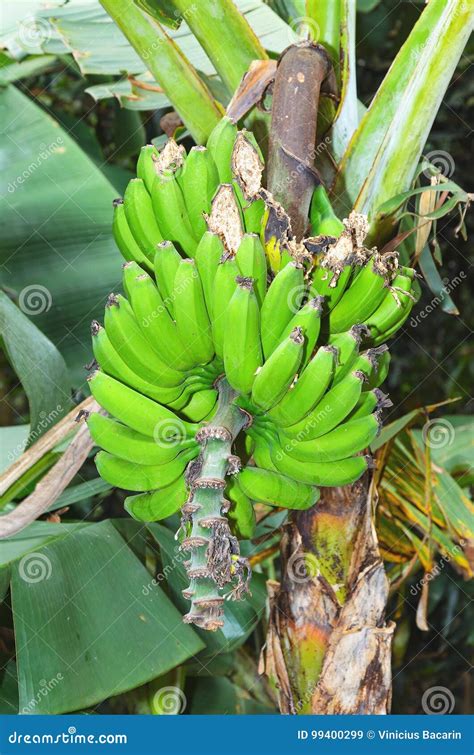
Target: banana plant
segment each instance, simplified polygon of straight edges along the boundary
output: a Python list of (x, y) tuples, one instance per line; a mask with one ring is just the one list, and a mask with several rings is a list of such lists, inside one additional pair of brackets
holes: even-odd
[[(293, 713), (386, 713), (390, 702), (390, 652), (394, 625), (385, 621), (388, 586), (372, 520), (373, 458), (367, 451), (377, 438), (389, 400), (380, 388), (388, 373), (390, 356), (386, 342), (400, 330), (420, 292), (414, 268), (396, 252), (398, 212), (412, 199), (411, 186), (436, 109), (465, 43), (473, 15), (460, 0), (431, 0), (384, 80), (379, 94), (359, 124), (354, 74), (354, 2), (305, 4), (305, 18), (321, 30), (321, 37), (290, 45), (279, 58), (269, 81), (258, 81), (241, 122), (225, 117), (204, 79), (163, 28), (187, 21), (234, 100), (249, 94), (246, 73), (255, 60), (267, 61), (269, 56), (231, 0), (212, 2), (218, 21), (212, 24), (189, 3), (173, 0), (138, 0), (135, 4), (100, 1), (153, 73), (197, 144), (188, 151), (171, 138), (160, 151), (151, 144), (141, 149), (134, 177), (114, 204), (113, 234), (124, 260), (123, 293), (109, 295), (102, 324), (94, 320), (91, 327), (94, 358), (88, 385), (102, 411), (85, 413), (90, 434), (100, 450), (95, 462), (107, 484), (129, 491), (124, 507), (135, 520), (150, 523), (180, 514), (177, 533), (189, 582), (182, 593), (189, 603), (184, 622), (211, 632), (226, 626), (226, 600), (245, 600), (252, 580), (251, 558), (239, 542), (254, 535), (256, 504), (287, 509), (291, 516), (282, 543), (283, 579), (270, 585), (270, 615), (265, 656), (266, 673), (278, 686), (280, 710)], [(268, 145), (246, 128), (271, 91), (271, 121)], [(235, 55), (223, 55), (222, 39), (234, 39)], [(326, 101), (326, 134), (320, 133), (318, 115)], [(412, 59), (422, 40), (421, 63)]]

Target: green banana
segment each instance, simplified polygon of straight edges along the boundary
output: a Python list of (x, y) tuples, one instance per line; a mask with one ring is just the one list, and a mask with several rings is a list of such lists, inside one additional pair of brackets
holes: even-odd
[(207, 225), (203, 214), (209, 214), (213, 197), (219, 184), (219, 173), (209, 150), (201, 146), (195, 146), (190, 151), (185, 162), (181, 177), (181, 183), (188, 215), (194, 235), (198, 240), (207, 230)]
[(356, 456), (336, 461), (317, 462), (301, 461), (291, 457), (282, 451), (273, 450), (272, 458), (279, 472), (301, 483), (326, 487), (341, 486), (354, 483), (369, 468), (369, 458), (364, 456)]
[(230, 478), (226, 490), (232, 505), (228, 514), (229, 518), (234, 524), (241, 538), (246, 539), (251, 539), (254, 535), (256, 524), (256, 517), (254, 508), (251, 501), (240, 488), (235, 478)]
[(91, 328), (93, 350), (95, 358), (99, 366), (103, 371), (141, 393), (161, 403), (167, 404), (178, 399), (182, 393), (184, 388), (183, 384), (174, 387), (164, 388), (145, 380), (133, 371), (117, 352), (110, 341), (105, 330), (97, 321), (92, 321)]
[(143, 465), (123, 460), (105, 451), (101, 451), (94, 457), (97, 468), (101, 477), (113, 486), (132, 491), (147, 491), (165, 487), (169, 485), (182, 475), (187, 465), (196, 454), (195, 450), (184, 450), (176, 458), (166, 464), (155, 465)]
[(137, 163), (137, 177), (142, 179), (149, 194), (151, 194), (154, 179), (156, 175), (155, 164), (155, 160), (160, 155), (157, 149), (153, 144), (149, 144), (142, 147), (140, 151)]
[(332, 380), (338, 351), (332, 346), (322, 346), (301, 373), (295, 384), (287, 393), (280, 402), (269, 410), (268, 416), (283, 427), (294, 424), (306, 417), (323, 396)]
[(161, 360), (144, 336), (136, 319), (130, 304), (123, 296), (111, 294), (106, 305), (104, 323), (107, 334), (114, 348), (128, 365), (132, 365), (135, 372), (148, 382), (156, 383), (163, 387), (174, 387), (182, 383), (184, 379), (184, 373), (174, 369)]
[(261, 335), (264, 355), (267, 359), (277, 346), (282, 333), (299, 308), (301, 300), (304, 294), (304, 278), (303, 267), (295, 261), (287, 265), (276, 275), (267, 292), (261, 310)]
[(376, 411), (391, 407), (393, 402), (380, 389), (376, 388), (374, 389), (362, 392), (360, 397), (354, 409), (351, 413), (348, 419), (352, 420), (369, 415)]
[(393, 327), (407, 311), (409, 312), (413, 306), (414, 298), (411, 293), (412, 285), (412, 281), (408, 276), (399, 274), (394, 279), (391, 286), (385, 296), (378, 308), (367, 318), (366, 323), (370, 330), (373, 337), (379, 337), (390, 331)]
[(199, 444), (192, 438), (185, 439), (177, 443), (158, 442), (110, 418), (94, 412), (89, 415), (87, 420), (88, 428), (92, 438), (100, 448), (115, 456), (132, 463), (143, 465), (163, 465), (173, 460), (184, 450), (194, 451), (196, 457), (199, 452)]
[(316, 462), (339, 461), (355, 455), (368, 447), (380, 431), (381, 424), (380, 415), (376, 413), (354, 419), (350, 419), (326, 434), (315, 439), (301, 442), (286, 443), (284, 447), (286, 454), (300, 461)]
[(302, 359), (305, 340), (303, 334), (302, 329), (297, 327), (290, 334), (286, 339), (279, 344), (256, 375), (252, 388), (251, 399), (254, 404), (260, 408), (267, 411), (282, 399), (295, 377)]
[(174, 315), (174, 300), (173, 295), (174, 285), (174, 281), (178, 267), (182, 259), (181, 255), (171, 241), (165, 241), (158, 244), (154, 259), (154, 271), (158, 289), (165, 304), (171, 315)]
[(253, 289), (253, 279), (238, 276), (236, 280), (237, 285), (227, 308), (223, 347), (224, 365), (226, 377), (231, 386), (240, 393), (249, 393), (253, 386), (256, 371), (261, 367), (263, 359), (260, 338), (260, 315), (258, 302)]
[(321, 184), (314, 189), (309, 212), (311, 232), (313, 236), (325, 235), (338, 238), (344, 230), (344, 225), (335, 214), (324, 186)]
[(150, 272), (152, 268), (150, 261), (143, 252), (134, 237), (127, 220), (125, 210), (123, 199), (115, 199), (113, 203), (114, 208), (113, 223), (112, 228), (114, 239), (118, 248), (125, 260), (130, 261), (134, 261)]
[(208, 363), (214, 356), (214, 346), (211, 334), (211, 326), (207, 312), (202, 285), (195, 261), (191, 259), (183, 259), (180, 263), (175, 276), (174, 287), (175, 317), (178, 336), (186, 346), (189, 355), (195, 364)]
[(135, 239), (142, 251), (151, 262), (153, 262), (157, 244), (163, 241), (163, 236), (155, 216), (153, 209), (152, 201), (143, 181), (138, 178), (134, 178), (128, 184), (124, 196), (124, 202), (125, 214), (131, 231)]
[(210, 319), (212, 319), (212, 310), (214, 298), (214, 281), (219, 263), (224, 253), (224, 246), (220, 237), (216, 234), (206, 231), (201, 238), (196, 250), (195, 259), (198, 271), (201, 279), (207, 311)]
[(194, 434), (196, 426), (182, 420), (170, 410), (100, 371), (95, 371), (88, 379), (91, 392), (101, 407), (114, 417), (132, 429), (147, 436), (160, 440), (172, 440), (179, 442)]
[(196, 250), (197, 242), (189, 219), (184, 197), (176, 173), (169, 169), (155, 176), (151, 194), (151, 201), (155, 216), (165, 237), (179, 247), (182, 252), (189, 256), (193, 256)]
[(179, 370), (185, 371), (196, 364), (191, 353), (182, 339), (177, 327), (172, 319), (154, 282), (148, 274), (142, 272), (139, 276), (127, 281), (127, 291), (132, 308), (138, 323), (145, 338), (161, 359)]
[(267, 264), (265, 252), (260, 240), (259, 236), (253, 233), (245, 233), (235, 255), (235, 260), (242, 276), (254, 279), (254, 290), (260, 308), (262, 305), (265, 297), (267, 286)]
[(231, 183), (233, 178), (232, 169), (232, 156), (234, 145), (238, 132), (237, 128), (228, 117), (223, 117), (210, 134), (206, 145), (209, 152), (213, 159), (218, 171), (219, 179), (220, 183)]
[(129, 515), (136, 520), (144, 522), (151, 522), (160, 520), (173, 515), (180, 509), (186, 499), (188, 491), (183, 476), (179, 478), (166, 487), (150, 492), (127, 497), (124, 502), (124, 506)]
[(367, 388), (371, 389), (379, 386), (385, 379), (388, 373), (388, 369), (390, 361), (390, 357), (386, 343), (376, 348), (371, 348), (360, 354), (354, 361), (350, 369), (358, 371), (359, 370), (365, 374), (367, 379)]
[(359, 354), (359, 347), (363, 336), (369, 336), (369, 331), (364, 325), (354, 325), (348, 332), (331, 335), (328, 342), (338, 350), (338, 359), (334, 374), (333, 385), (339, 382), (350, 371)]
[(212, 388), (207, 388), (193, 393), (188, 403), (181, 409), (181, 413), (189, 420), (193, 422), (200, 422), (206, 420), (208, 420), (213, 413), (217, 403), (217, 391)]
[(300, 327), (303, 331), (305, 340), (303, 349), (302, 366), (306, 365), (312, 355), (320, 333), (323, 297), (316, 297), (306, 302), (290, 321), (283, 331), (279, 339), (279, 343), (289, 336), (294, 329)]
[(353, 269), (352, 265), (346, 264), (339, 273), (323, 265), (319, 264), (315, 269), (311, 276), (310, 295), (313, 296), (319, 295), (324, 297), (324, 307), (325, 311), (330, 312), (338, 303), (346, 290), (352, 275)]
[(378, 306), (384, 297), (387, 284), (391, 275), (391, 257), (386, 261), (376, 252), (360, 270), (351, 284), (337, 304), (329, 314), (329, 325), (331, 333), (338, 333), (348, 330), (352, 325), (365, 322)]
[(253, 453), (253, 459), (258, 468), (273, 471), (278, 472), (271, 458), (270, 451), (268, 446), (266, 442), (260, 439), (257, 439)]
[(285, 435), (302, 441), (316, 438), (330, 431), (346, 418), (355, 406), (361, 394), (365, 375), (360, 372), (352, 372), (328, 391), (305, 418), (294, 424), (285, 428)]
[(286, 508), (297, 509), (307, 509), (316, 503), (319, 498), (319, 489), (303, 484), (276, 472), (261, 469), (254, 467), (247, 466), (237, 475), (237, 483), (242, 491), (252, 500)]
[(214, 298), (212, 308), (212, 335), (216, 354), (222, 359), (224, 351), (224, 338), (226, 327), (226, 318), (227, 308), (236, 288), (236, 279), (239, 275), (239, 271), (235, 259), (223, 257), (217, 268), (214, 280)]

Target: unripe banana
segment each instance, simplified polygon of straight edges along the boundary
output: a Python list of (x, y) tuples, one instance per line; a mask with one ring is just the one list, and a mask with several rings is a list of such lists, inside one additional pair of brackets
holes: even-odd
[(319, 498), (319, 490), (315, 488), (298, 482), (281, 474), (275, 472), (247, 466), (237, 475), (237, 482), (242, 491), (253, 500), (281, 507), (295, 509), (307, 509), (316, 503)]
[(187, 496), (187, 490), (185, 482), (182, 476), (168, 486), (149, 493), (143, 493), (138, 495), (130, 496), (125, 499), (124, 506), (129, 515), (136, 520), (143, 522), (154, 522), (171, 516), (177, 512), (183, 504)]
[(338, 238), (344, 230), (344, 224), (339, 220), (334, 212), (325, 188), (322, 184), (315, 188), (312, 198), (309, 215), (310, 219), (311, 233), (313, 236), (324, 235)]
[(336, 306), (331, 311), (329, 315), (329, 324), (331, 333), (338, 333), (348, 330), (352, 325), (365, 322), (379, 305), (384, 297), (387, 283), (390, 279), (391, 268), (380, 255), (374, 254), (357, 275)]
[(228, 117), (223, 117), (213, 130), (210, 135), (206, 146), (213, 159), (218, 171), (219, 179), (220, 183), (231, 183), (233, 178), (232, 171), (232, 154), (237, 134), (237, 128)]
[(116, 380), (102, 372), (97, 371), (89, 377), (89, 384), (92, 394), (103, 409), (132, 429), (138, 432), (161, 441), (171, 440), (180, 441), (189, 436), (194, 436), (196, 426), (182, 420), (170, 410)]
[(125, 260), (130, 261), (134, 261), (140, 265), (145, 269), (150, 271), (152, 268), (150, 261), (143, 252), (134, 237), (127, 220), (125, 212), (124, 204), (122, 199), (115, 199), (113, 203), (114, 208), (113, 225), (112, 227), (114, 239), (118, 248)]
[(176, 175), (170, 168), (156, 175), (152, 188), (151, 199), (154, 212), (164, 236), (178, 246), (182, 252), (189, 256), (193, 256), (196, 250), (197, 242), (189, 219), (184, 197)]
[(152, 201), (146, 189), (144, 182), (140, 178), (135, 178), (128, 183), (124, 196), (124, 202), (125, 214), (131, 231), (135, 239), (142, 251), (151, 262), (153, 262), (157, 244), (163, 241), (163, 236), (155, 216), (153, 209)]
[(162, 361), (143, 335), (129, 302), (122, 296), (111, 294), (106, 305), (104, 322), (107, 334), (114, 348), (125, 362), (133, 365), (133, 370), (148, 382), (152, 382), (164, 387), (174, 387), (181, 384), (185, 378), (183, 373), (170, 367)]
[(367, 381), (367, 388), (372, 389), (378, 387), (385, 379), (388, 373), (388, 369), (390, 361), (390, 357), (386, 343), (376, 348), (369, 349), (359, 355), (354, 361), (351, 369), (361, 371), (366, 375)]
[(368, 329), (363, 325), (353, 325), (350, 330), (345, 333), (339, 333), (331, 336), (329, 340), (331, 345), (338, 349), (338, 358), (333, 381), (334, 385), (347, 375), (349, 371), (352, 371), (355, 362), (359, 354), (359, 349), (362, 338), (369, 335)]
[(201, 238), (197, 247), (195, 258), (203, 289), (206, 306), (209, 318), (212, 319), (212, 310), (214, 298), (214, 282), (218, 266), (224, 252), (224, 246), (220, 237), (216, 234), (206, 231)]
[(163, 300), (152, 278), (148, 274), (143, 273), (127, 282), (127, 291), (135, 316), (143, 334), (149, 344), (163, 361), (172, 364), (175, 369), (185, 371), (193, 366), (195, 362), (192, 355), (183, 341), (174, 322), (170, 316)]
[(155, 161), (159, 154), (157, 149), (153, 144), (149, 144), (142, 147), (140, 151), (137, 163), (137, 177), (142, 179), (149, 194), (151, 194), (153, 184), (156, 173), (155, 168)]
[(224, 338), (226, 326), (226, 318), (227, 308), (236, 288), (236, 279), (239, 275), (238, 265), (233, 258), (222, 258), (217, 268), (214, 283), (214, 295), (212, 307), (212, 335), (216, 354), (222, 359), (224, 351)]
[(178, 512), (186, 498), (187, 493), (186, 484), (182, 478), (178, 478), (175, 482), (164, 488), (148, 493), (144, 493), (127, 497), (124, 502), (125, 509), (133, 519), (142, 522), (151, 522), (158, 521), (173, 515)]
[(357, 456), (337, 461), (323, 462), (316, 462), (300, 461), (289, 456), (282, 451), (275, 450), (272, 456), (274, 462), (280, 472), (304, 484), (333, 487), (351, 484), (360, 478), (369, 467), (369, 459), (364, 456)]
[(228, 304), (225, 324), (223, 353), (226, 378), (231, 386), (240, 393), (249, 393), (252, 389), (256, 372), (261, 365), (263, 360), (260, 336), (260, 314), (258, 302), (253, 289), (253, 279), (238, 276), (236, 280), (236, 288)]
[(207, 147), (195, 146), (190, 151), (185, 162), (181, 177), (181, 183), (188, 215), (195, 236), (198, 241), (207, 230), (207, 225), (203, 214), (209, 214), (213, 197), (219, 184), (219, 176), (217, 168)]
[(284, 427), (297, 423), (309, 414), (325, 393), (333, 377), (337, 355), (337, 350), (331, 346), (322, 346), (299, 376), (295, 384), (280, 401), (268, 412), (268, 416)]
[(310, 294), (313, 296), (319, 295), (324, 297), (324, 307), (325, 311), (330, 312), (337, 304), (343, 295), (350, 281), (353, 270), (353, 266), (347, 263), (338, 274), (329, 268), (320, 265), (313, 271), (311, 279)]
[(172, 317), (174, 313), (174, 300), (173, 296), (174, 286), (174, 281), (178, 267), (182, 259), (180, 254), (171, 241), (165, 241), (158, 245), (154, 260), (154, 270), (158, 289), (165, 304)]
[(94, 355), (99, 366), (103, 371), (137, 391), (165, 405), (177, 400), (183, 392), (184, 384), (169, 388), (163, 388), (143, 379), (131, 369), (114, 348), (105, 330), (97, 321), (93, 321), (91, 325), (92, 342)]
[(299, 422), (290, 426), (285, 429), (285, 435), (302, 441), (316, 438), (330, 431), (346, 418), (355, 406), (360, 396), (365, 376), (359, 372), (352, 372), (326, 393), (310, 413)]
[(381, 425), (379, 412), (355, 419), (351, 419), (339, 425), (334, 429), (316, 439), (301, 442), (295, 441), (286, 442), (283, 446), (284, 451), (291, 457), (300, 461), (316, 462), (339, 461), (355, 455), (368, 447), (380, 431)]
[(267, 286), (267, 264), (265, 251), (258, 236), (252, 233), (246, 233), (243, 237), (236, 254), (235, 259), (241, 275), (250, 278), (254, 279), (254, 290), (260, 308), (262, 305), (265, 297)]
[(95, 458), (95, 463), (101, 477), (113, 486), (132, 491), (149, 491), (168, 486), (181, 476), (190, 460), (196, 456), (195, 450), (184, 450), (175, 459), (167, 463), (155, 466), (151, 465), (142, 465), (126, 461), (104, 451), (100, 451)]
[(256, 520), (255, 511), (251, 501), (245, 494), (238, 485), (235, 478), (230, 478), (226, 491), (232, 504), (228, 514), (229, 518), (233, 523), (242, 539), (251, 539), (255, 533)]
[(360, 397), (354, 409), (349, 416), (349, 419), (353, 420), (371, 414), (376, 411), (391, 407), (393, 404), (386, 394), (377, 388), (371, 390), (362, 392)]
[(189, 356), (197, 365), (209, 362), (214, 357), (214, 346), (211, 334), (211, 326), (207, 312), (202, 285), (195, 261), (191, 259), (182, 259), (176, 273), (174, 284), (175, 318), (179, 337), (186, 345)]
[(390, 331), (406, 312), (410, 311), (414, 302), (414, 298), (411, 292), (412, 286), (412, 281), (408, 276), (399, 274), (394, 279), (392, 284), (378, 308), (369, 316), (366, 322), (374, 338), (379, 337)]
[(284, 329), (279, 339), (279, 344), (293, 332), (295, 328), (302, 328), (305, 340), (303, 349), (302, 366), (306, 365), (312, 355), (319, 336), (321, 325), (321, 315), (322, 311), (323, 297), (317, 297), (310, 300), (297, 312)]
[(209, 420), (214, 413), (217, 403), (217, 391), (212, 388), (207, 388), (193, 393), (188, 403), (181, 409), (181, 413), (189, 420), (193, 422), (200, 422)]
[(278, 345), (281, 334), (299, 308), (304, 292), (304, 275), (302, 266), (297, 263), (293, 262), (287, 265), (276, 275), (267, 292), (261, 310), (261, 334), (264, 355), (267, 359)]
[(260, 408), (267, 411), (282, 399), (294, 379), (302, 360), (305, 339), (301, 328), (295, 328), (285, 340), (280, 343), (267, 360), (256, 376), (253, 384), (251, 398), (253, 403)]
[(132, 463), (143, 465), (156, 465), (166, 464), (174, 459), (184, 450), (194, 451), (196, 457), (199, 452), (199, 445), (192, 437), (178, 442), (156, 441), (139, 433), (132, 429), (98, 413), (92, 412), (87, 419), (88, 428), (92, 438), (99, 447), (113, 455)]

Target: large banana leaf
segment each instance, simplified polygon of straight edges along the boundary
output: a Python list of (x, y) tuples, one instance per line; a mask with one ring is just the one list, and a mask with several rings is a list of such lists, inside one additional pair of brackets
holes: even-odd
[(119, 285), (121, 274), (121, 259), (111, 235), (112, 205), (116, 192), (101, 172), (59, 125), (56, 121), (11, 85), (0, 91), (0, 106), (3, 128), (0, 137), (0, 161), (2, 165), (0, 261), (4, 283), (19, 294), (25, 287), (33, 285), (47, 290), (50, 303), (33, 315), (33, 322), (61, 349), (75, 384), (81, 384), (85, 377), (83, 366), (91, 359), (89, 325), (92, 318), (102, 318), (106, 295)]
[[(109, 697), (142, 684), (179, 665), (202, 649), (204, 645), (193, 630), (182, 622), (181, 616), (160, 587), (152, 583), (152, 577), (128, 547), (111, 522), (106, 521), (92, 525), (66, 525), (37, 522), (11, 541), (10, 556), (12, 606), (16, 641), (20, 712), (57, 714), (85, 708), (98, 703)], [(48, 685), (48, 695), (42, 694), (44, 685)]]
[(473, 27), (474, 16), (471, 3), (464, 0), (430, 0), (398, 54), (352, 139), (342, 161), (333, 190), (334, 200), (341, 216), (353, 207), (370, 215), (385, 201), (394, 195), (409, 189), (414, 177), (420, 156), (441, 101)]
[[(58, 350), (44, 334), (26, 316), (25, 312), (33, 315), (42, 308), (46, 309), (51, 303), (49, 289), (39, 289), (35, 284), (25, 287), (19, 295), (23, 311), (17, 307), (4, 292), (0, 291), (0, 335), (12, 366), (28, 397), (30, 420), (30, 442), (36, 440), (56, 422), (69, 411), (71, 400), (71, 385), (65, 362)], [(25, 445), (21, 444), (13, 452), (10, 464)], [(3, 401), (10, 404), (9, 395), (3, 395)]]

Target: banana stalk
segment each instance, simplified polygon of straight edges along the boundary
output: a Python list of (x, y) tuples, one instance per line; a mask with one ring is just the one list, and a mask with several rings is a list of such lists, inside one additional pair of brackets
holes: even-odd
[(159, 24), (128, 0), (101, 0), (101, 4), (127, 38), (170, 100), (197, 143), (205, 143), (210, 133), (221, 117), (222, 113), (209, 90), (182, 52)]
[(232, 0), (208, 0), (200, 10), (194, 0), (173, 0), (173, 4), (184, 18), (212, 62), (231, 95), (233, 95), (253, 60), (266, 60), (268, 56), (256, 35), (245, 18), (236, 7)]
[(228, 597), (238, 599), (246, 592), (251, 573), (247, 560), (240, 556), (238, 540), (232, 535), (225, 515), (231, 503), (224, 498), (226, 475), (238, 473), (240, 466), (240, 459), (232, 454), (232, 442), (248, 422), (248, 414), (233, 403), (237, 395), (224, 378), (218, 382), (219, 400), (218, 408), (212, 420), (197, 432), (196, 437), (201, 449), (198, 459), (189, 465), (187, 477), (192, 492), (182, 509), (181, 529), (185, 535), (180, 548), (190, 552), (190, 558), (185, 564), (191, 584), (183, 591), (183, 595), (191, 600), (191, 607), (184, 621), (213, 632), (223, 626), (223, 606), (225, 599), (221, 589), (230, 583), (235, 583)]

